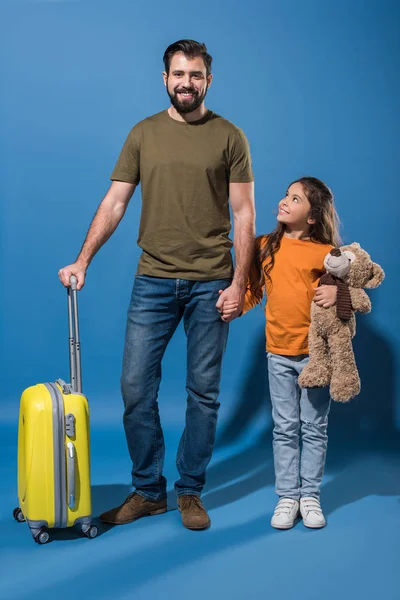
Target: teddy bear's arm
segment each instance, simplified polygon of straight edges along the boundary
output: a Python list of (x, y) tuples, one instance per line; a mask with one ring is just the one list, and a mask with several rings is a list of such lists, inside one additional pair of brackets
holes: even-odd
[(363, 289), (355, 288), (350, 288), (350, 293), (352, 306), (353, 310), (362, 313), (369, 313), (371, 310), (371, 303), (370, 299), (367, 294)]

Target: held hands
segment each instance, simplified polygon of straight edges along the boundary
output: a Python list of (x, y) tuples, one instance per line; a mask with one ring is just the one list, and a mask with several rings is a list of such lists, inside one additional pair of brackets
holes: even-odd
[(81, 290), (84, 285), (85, 281), (86, 268), (79, 263), (76, 262), (59, 270), (58, 275), (61, 282), (65, 287), (70, 287), (70, 278), (73, 274), (77, 279), (77, 290)]
[(319, 306), (324, 308), (328, 308), (335, 305), (337, 300), (337, 285), (323, 285), (319, 287), (314, 288), (315, 294), (313, 301)]
[(244, 291), (233, 283), (229, 287), (224, 290), (219, 290), (219, 299), (216, 305), (216, 307), (221, 316), (222, 321), (229, 323), (240, 315), (242, 311), (244, 302)]

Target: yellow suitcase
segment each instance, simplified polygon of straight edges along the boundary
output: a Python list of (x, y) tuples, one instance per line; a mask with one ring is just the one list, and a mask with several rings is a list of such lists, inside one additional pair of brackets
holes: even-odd
[(14, 511), (14, 518), (19, 522), (27, 521), (35, 541), (40, 544), (47, 543), (50, 539), (49, 529), (62, 528), (78, 525), (86, 537), (93, 538), (99, 533), (97, 527), (92, 525), (91, 510), (89, 427), (89, 411), (87, 399), (81, 392), (82, 388), (76, 278), (71, 276), (71, 286), (68, 290), (69, 341), (71, 385), (59, 379), (54, 383), (44, 383), (31, 386), (23, 392), (20, 403), (18, 438), (18, 493), (19, 505)]

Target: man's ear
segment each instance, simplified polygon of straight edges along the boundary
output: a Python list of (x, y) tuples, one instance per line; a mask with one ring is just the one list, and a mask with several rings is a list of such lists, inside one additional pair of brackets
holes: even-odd
[(207, 87), (209, 88), (211, 85), (213, 79), (213, 75), (211, 74), (210, 73), (207, 77)]
[(164, 85), (167, 86), (167, 82), (168, 76), (166, 72), (163, 72), (162, 74)]

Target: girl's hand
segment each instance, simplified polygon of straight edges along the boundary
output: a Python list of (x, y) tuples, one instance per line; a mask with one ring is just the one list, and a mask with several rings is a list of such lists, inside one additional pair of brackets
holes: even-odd
[(234, 302), (230, 302), (226, 301), (223, 306), (222, 313), (222, 319), (226, 321), (229, 320), (232, 315), (237, 311), (238, 307), (238, 303)]
[(328, 308), (335, 305), (337, 300), (337, 285), (323, 285), (317, 288), (314, 288), (315, 294), (314, 298), (314, 302), (319, 306), (324, 308)]

